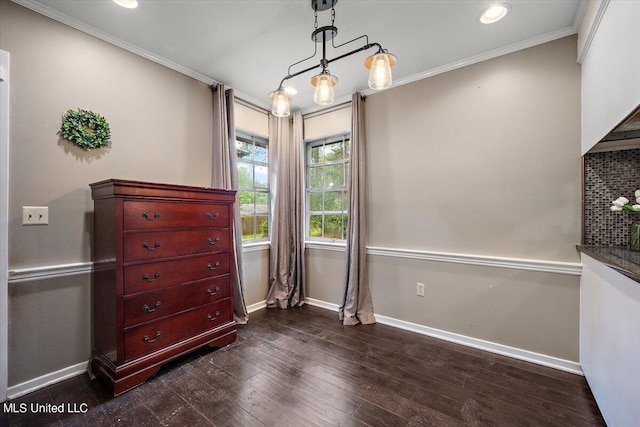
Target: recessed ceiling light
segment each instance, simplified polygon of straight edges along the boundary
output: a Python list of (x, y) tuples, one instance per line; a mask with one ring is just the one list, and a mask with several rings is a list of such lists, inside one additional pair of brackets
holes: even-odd
[(288, 87), (284, 87), (284, 91), (290, 96), (293, 96), (297, 94), (299, 92), (295, 88), (291, 86), (286, 86)]
[(485, 10), (480, 17), (480, 22), (484, 24), (491, 24), (497, 22), (506, 16), (510, 9), (510, 6), (506, 3), (494, 3)]
[(137, 0), (113, 0), (115, 3), (123, 7), (131, 9), (135, 8), (139, 5), (138, 4)]

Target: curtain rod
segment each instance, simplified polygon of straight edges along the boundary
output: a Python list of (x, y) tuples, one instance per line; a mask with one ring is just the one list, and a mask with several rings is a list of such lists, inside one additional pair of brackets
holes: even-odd
[(336, 105), (323, 110), (317, 111), (304, 115), (303, 114), (303, 118), (311, 118), (319, 116), (326, 114), (346, 108), (351, 107), (352, 102), (350, 101), (346, 101), (346, 102), (339, 104)]
[(246, 107), (254, 110), (260, 113), (267, 115), (268, 111), (263, 108), (249, 102), (238, 97), (234, 97), (235, 102), (236, 102)]

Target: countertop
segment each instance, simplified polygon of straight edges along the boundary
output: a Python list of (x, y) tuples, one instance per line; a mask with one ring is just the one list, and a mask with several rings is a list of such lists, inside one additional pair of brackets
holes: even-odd
[(577, 245), (578, 252), (586, 254), (610, 267), (624, 275), (640, 283), (640, 252), (635, 251), (631, 251), (626, 247), (597, 246)]

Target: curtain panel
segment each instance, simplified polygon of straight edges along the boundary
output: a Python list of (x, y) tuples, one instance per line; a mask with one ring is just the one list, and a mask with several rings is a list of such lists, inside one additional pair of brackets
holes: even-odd
[[(212, 188), (231, 190), (238, 190), (237, 161), (237, 155), (235, 143), (234, 98), (234, 89), (225, 90), (224, 85), (219, 84), (212, 88), (213, 98), (213, 127), (212, 150), (212, 175), (211, 184)], [(247, 324), (248, 316), (244, 298), (242, 266), (242, 230), (238, 197), (236, 196), (234, 210), (233, 261), (235, 266), (234, 289), (234, 318), (238, 324)]]
[(375, 323), (372, 300), (369, 284), (366, 253), (367, 229), (366, 194), (366, 145), (364, 115), (364, 98), (357, 92), (352, 95), (352, 111), (350, 161), (350, 169), (347, 186), (348, 198), (347, 214), (348, 218), (346, 244), (346, 276), (343, 301), (339, 309), (339, 318), (344, 325), (367, 324)]
[(302, 306), (305, 301), (304, 221), (304, 203), (303, 122), (301, 113), (295, 112), (292, 119), (276, 117), (269, 114), (269, 164), (272, 194), (272, 214), (270, 230), (271, 245), (270, 260), (269, 289), (267, 299), (267, 307), (285, 309), (289, 307)]

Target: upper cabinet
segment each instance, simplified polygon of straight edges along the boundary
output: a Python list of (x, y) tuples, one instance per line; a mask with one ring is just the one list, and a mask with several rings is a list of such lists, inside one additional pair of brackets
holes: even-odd
[(640, 24), (640, 1), (606, 0), (593, 0), (589, 2), (579, 36), (579, 60), (582, 65), (581, 94), (582, 126), (582, 155), (587, 152), (631, 113), (640, 103)]

